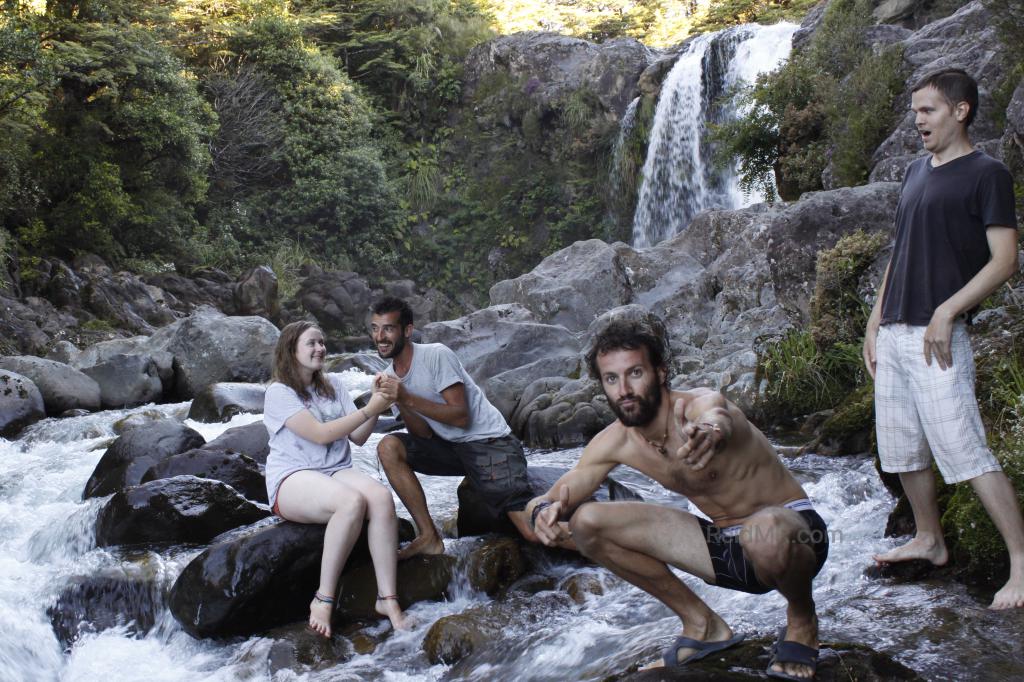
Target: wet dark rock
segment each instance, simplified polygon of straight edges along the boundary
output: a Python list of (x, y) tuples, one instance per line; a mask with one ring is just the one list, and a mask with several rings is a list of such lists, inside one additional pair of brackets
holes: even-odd
[(243, 454), (225, 451), (216, 451), (205, 446), (164, 459), (148, 469), (142, 478), (142, 483), (179, 476), (192, 476), (220, 481), (228, 485), (248, 499), (264, 503), (268, 503), (265, 479), (257, 462)]
[[(764, 680), (770, 657), (770, 648), (775, 640), (761, 638), (746, 640), (737, 646), (689, 665), (668, 670), (660, 669), (638, 672), (639, 662), (623, 673), (605, 678), (605, 682), (704, 681), (720, 681), (739, 682), (747, 680)], [(824, 642), (820, 650), (817, 671), (814, 679), (818, 682), (891, 682), (897, 680), (924, 682), (923, 678), (909, 668), (886, 655), (859, 644)], [(650, 660), (660, 656), (660, 652), (651, 652)]]
[(360, 337), (364, 348), (368, 343), (366, 322), (369, 316), (369, 308), (374, 298), (368, 283), (355, 272), (324, 271), (311, 268), (300, 284), (300, 288), (295, 297), (304, 311), (313, 316), (324, 331), (332, 351), (356, 350), (358, 347), (338, 347), (338, 337)]
[(44, 400), (39, 390), (31, 380), (20, 374), (10, 371), (0, 369), (0, 437), (9, 438), (14, 438), (21, 429), (45, 417)]
[(188, 418), (205, 423), (226, 422), (239, 413), (263, 413), (266, 388), (262, 383), (218, 382), (207, 386), (201, 389), (193, 400), (189, 409)]
[(149, 347), (168, 352), (174, 356), (175, 394), (178, 399), (193, 398), (204, 387), (212, 383), (236, 381), (241, 382), (261, 382), (269, 379), (274, 348), (280, 333), (272, 323), (261, 317), (229, 317), (209, 308), (202, 308), (186, 318), (160, 329), (150, 338)]
[(893, 563), (873, 564), (867, 567), (863, 572), (864, 577), (875, 580), (880, 579), (890, 580), (897, 583), (915, 582), (929, 578), (950, 578), (951, 570), (949, 566), (937, 566), (926, 560), (913, 560)]
[(268, 632), (266, 636), (275, 640), (267, 656), (267, 661), (271, 678), (276, 678), (279, 672), (289, 671), (298, 675), (332, 668), (343, 664), (349, 660), (355, 647), (343, 637), (337, 636), (327, 639), (314, 632), (305, 623), (283, 626)]
[(589, 595), (600, 595), (604, 594), (604, 586), (599, 577), (594, 573), (586, 572), (588, 573), (577, 573), (569, 577), (562, 583), (561, 588), (578, 604), (583, 604)]
[(523, 576), (529, 567), (521, 548), (521, 542), (517, 539), (505, 536), (495, 536), (482, 539), (470, 552), (466, 562), (466, 573), (470, 584), (474, 589), (492, 596), (505, 589)]
[[(318, 582), (325, 525), (278, 522), (260, 526), (214, 544), (190, 562), (179, 576), (171, 592), (168, 608), (184, 630), (194, 637), (248, 636), (280, 625), (307, 619), (310, 600)], [(345, 566), (354, 567), (370, 561), (364, 529)], [(415, 536), (411, 524), (400, 520), (399, 535), (403, 541)]]
[(219, 481), (191, 476), (178, 476), (174, 478), (154, 480), (117, 492), (100, 511), (96, 523), (96, 542), (98, 546), (125, 545), (168, 542), (198, 544), (207, 542), (225, 531), (252, 523), (269, 516), (270, 512), (245, 499), (233, 488)]
[(442, 617), (431, 626), (424, 638), (423, 647), (428, 660), (433, 664), (452, 665), (500, 636), (501, 630), (500, 624), (486, 621), (478, 611), (472, 611)]
[(55, 604), (46, 610), (56, 636), (65, 651), (69, 650), (75, 641), (85, 634), (97, 633), (115, 627), (123, 627), (129, 636), (142, 637), (154, 627), (157, 612), (163, 605), (163, 591), (155, 575), (134, 575), (121, 571), (109, 570), (100, 575), (72, 578), (69, 585), (61, 591)]
[(156, 409), (149, 409), (132, 413), (114, 422), (111, 428), (115, 434), (121, 435), (130, 430), (150, 423), (167, 419), (168, 415), (161, 411)]
[(104, 361), (82, 369), (82, 372), (94, 380), (99, 385), (102, 405), (106, 409), (126, 408), (160, 401), (163, 396), (163, 384), (160, 378), (159, 369), (154, 359), (149, 355), (125, 354), (113, 354)]
[(140, 483), (143, 476), (150, 467), (162, 460), (172, 456), (203, 445), (205, 440), (198, 432), (173, 419), (163, 419), (149, 424), (144, 428), (132, 428), (117, 438), (104, 454), (86, 484), (82, 499), (106, 495)]
[[(419, 555), (400, 562), (397, 567), (397, 587), (400, 605), (404, 609), (417, 602), (424, 601), (437, 601), (443, 599), (454, 572), (455, 560), (452, 556), (443, 555)], [(339, 583), (336, 610), (344, 618), (383, 618), (374, 609), (378, 591), (372, 563), (364, 562), (354, 565), (344, 572)]]
[[(468, 479), (464, 479), (458, 488), (459, 509), (457, 523), (458, 537), (465, 537), (490, 533), (500, 533), (518, 536), (518, 532), (505, 515), (495, 518), (477, 493), (470, 487)], [(530, 487), (535, 496), (546, 493), (554, 483), (567, 470), (556, 467), (528, 466), (527, 473)], [(614, 479), (608, 478), (594, 495), (594, 499), (599, 501), (616, 500), (643, 500), (640, 496)]]
[(0, 368), (17, 373), (30, 379), (40, 391), (47, 414), (52, 416), (62, 414), (68, 410), (79, 409), (94, 411), (100, 409), (100, 388), (94, 380), (70, 366), (63, 363), (31, 356), (0, 357)]
[(257, 266), (244, 273), (234, 285), (232, 290), (235, 314), (246, 316), (260, 316), (272, 321), (277, 321), (280, 311), (280, 303), (278, 297), (278, 282), (273, 270), (267, 266)]
[(250, 458), (261, 465), (265, 465), (267, 456), (269, 452), (269, 434), (262, 420), (248, 424), (230, 428), (214, 439), (202, 446), (203, 450), (227, 451), (240, 453)]

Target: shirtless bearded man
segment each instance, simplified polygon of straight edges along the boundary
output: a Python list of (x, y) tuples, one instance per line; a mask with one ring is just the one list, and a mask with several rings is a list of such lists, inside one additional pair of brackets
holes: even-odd
[[(650, 314), (641, 320), (611, 319), (597, 335), (587, 358), (592, 378), (598, 379), (618, 419), (589, 442), (575, 467), (560, 478), (545, 495), (533, 499), (527, 506), (540, 540), (548, 545), (564, 544), (568, 531), (583, 554), (659, 599), (682, 619), (682, 634), (665, 653), (662, 663), (671, 667), (686, 664), (740, 642), (742, 638), (668, 568), (673, 566), (717, 586), (759, 594), (777, 590), (787, 599), (787, 626), (781, 636), (767, 674), (784, 679), (812, 679), (817, 662), (818, 628), (811, 582), (824, 563), (828, 549), (827, 527), (763, 434), (722, 394), (706, 389), (674, 392), (667, 387), (667, 346), (661, 321)], [(686, 496), (711, 522), (676, 508), (640, 502), (593, 502), (587, 501), (611, 470), (623, 463), (651, 477), (667, 489)], [(568, 530), (558, 520), (569, 519)]]

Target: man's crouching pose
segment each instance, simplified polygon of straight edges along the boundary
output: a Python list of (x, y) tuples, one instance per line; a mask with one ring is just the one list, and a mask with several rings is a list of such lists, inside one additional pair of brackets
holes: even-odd
[[(575, 468), (563, 475), (547, 493), (526, 505), (540, 540), (549, 545), (564, 544), (566, 529), (559, 519), (570, 518), (568, 529), (581, 553), (662, 601), (683, 620), (682, 634), (662, 657), (666, 667), (686, 664), (739, 643), (743, 638), (668, 569), (672, 565), (713, 585), (758, 594), (778, 590), (787, 600), (787, 625), (780, 636), (767, 674), (782, 679), (811, 679), (817, 665), (818, 627), (811, 582), (826, 560), (828, 549), (827, 527), (763, 434), (719, 393), (706, 389), (671, 391), (667, 385), (667, 346), (661, 321), (651, 314), (642, 320), (613, 319), (597, 334), (587, 359), (592, 378), (599, 380), (617, 419), (586, 446)], [(687, 496), (711, 522), (675, 508), (640, 502), (587, 502), (611, 470), (620, 463), (633, 467), (670, 490)]]

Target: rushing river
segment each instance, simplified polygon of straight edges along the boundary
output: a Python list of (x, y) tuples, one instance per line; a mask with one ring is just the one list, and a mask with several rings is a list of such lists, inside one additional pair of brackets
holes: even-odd
[[(92, 525), (106, 498), (81, 501), (83, 486), (114, 435), (113, 423), (132, 412), (152, 410), (178, 417), (187, 412), (188, 403), (97, 413), (81, 417), (39, 422), (14, 442), (0, 439), (0, 681), (27, 680), (185, 682), (271, 679), (267, 659), (274, 641), (270, 636), (220, 642), (195, 640), (183, 632), (165, 609), (157, 613), (157, 624), (145, 637), (135, 638), (126, 627), (85, 635), (64, 654), (45, 613), (72, 577), (137, 566), (140, 557), (94, 547)], [(947, 582), (894, 585), (862, 577), (870, 554), (894, 544), (881, 536), (892, 503), (868, 458), (830, 458), (808, 455), (787, 460), (835, 533), (830, 558), (814, 584), (824, 640), (860, 642), (889, 654), (932, 680), (1024, 680), (1024, 612), (988, 612), (986, 597)], [(652, 661), (678, 630), (678, 620), (654, 599), (598, 568), (554, 561), (540, 570), (558, 580), (588, 570), (603, 584), (604, 591), (577, 605), (558, 591), (539, 592), (493, 644), (452, 666), (430, 665), (422, 651), (422, 639), (433, 620), (487, 603), (490, 598), (463, 586), (455, 586), (451, 602), (415, 604), (410, 610), (421, 625), (408, 633), (390, 633), (371, 655), (357, 655), (335, 668), (307, 673), (277, 672), (273, 680), (595, 680), (620, 671), (636, 660)], [(766, 636), (784, 621), (784, 601), (776, 594), (757, 596), (721, 590), (688, 578), (688, 583), (738, 631)], [(456, 479), (421, 477), (436, 520), (443, 523), (456, 515)], [(146, 564), (168, 587), (198, 549), (145, 555)], [(612, 474), (651, 501), (685, 505), (685, 501), (629, 469)], [(577, 459), (580, 449), (530, 453), (530, 463), (568, 467)], [(260, 419), (258, 415), (241, 415), (225, 425), (187, 423), (209, 440), (228, 428)], [(357, 466), (376, 477), (375, 436), (363, 447), (353, 448)], [(347, 374), (353, 393), (368, 385), (368, 376)], [(473, 540), (446, 540), (450, 553), (463, 553)]]

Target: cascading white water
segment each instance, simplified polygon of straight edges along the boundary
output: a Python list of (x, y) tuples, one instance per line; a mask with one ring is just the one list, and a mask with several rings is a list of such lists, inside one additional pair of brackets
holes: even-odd
[(708, 138), (709, 125), (732, 119), (737, 115), (737, 106), (721, 98), (741, 82), (750, 82), (759, 74), (773, 70), (788, 56), (796, 24), (780, 23), (772, 26), (746, 25), (695, 37), (679, 57), (663, 84), (652, 127), (633, 224), (633, 245), (639, 247), (651, 246), (681, 231), (697, 213), (710, 208), (737, 208), (751, 203), (755, 198), (745, 196), (739, 188), (735, 167), (715, 168), (713, 150)]

